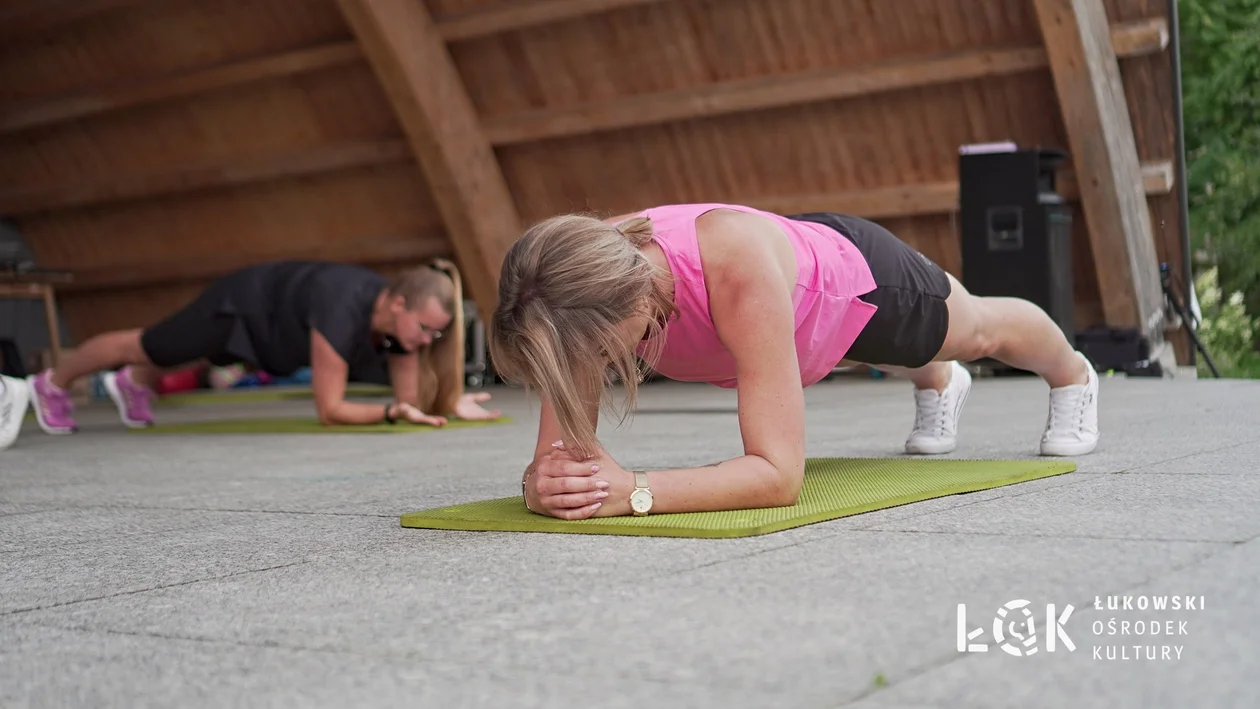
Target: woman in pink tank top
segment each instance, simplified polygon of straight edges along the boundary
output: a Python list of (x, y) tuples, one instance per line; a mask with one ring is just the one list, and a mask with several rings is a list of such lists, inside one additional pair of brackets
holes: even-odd
[[(521, 485), (526, 504), (537, 513), (563, 518), (775, 507), (797, 503), (805, 465), (803, 389), (823, 379), (843, 361), (865, 363), (913, 382), (917, 418), (905, 446), (908, 453), (937, 454), (955, 450), (958, 419), (971, 386), (970, 373), (957, 362), (991, 358), (1043, 377), (1050, 387), (1050, 412), (1040, 446), (1042, 455), (1085, 455), (1097, 441), (1097, 373), (1043, 310), (1024, 299), (974, 297), (952, 276), (875, 223), (834, 213), (781, 216), (738, 205), (681, 203), (605, 220), (583, 215), (562, 215), (535, 224), (512, 246), (502, 266), (498, 305), (490, 326), (489, 350), (499, 375), (541, 391), (543, 401), (538, 443)], [(627, 472), (598, 443), (595, 424), (609, 384), (620, 379), (630, 408), (635, 404), (641, 364), (665, 377), (737, 389), (745, 455), (704, 468)]]

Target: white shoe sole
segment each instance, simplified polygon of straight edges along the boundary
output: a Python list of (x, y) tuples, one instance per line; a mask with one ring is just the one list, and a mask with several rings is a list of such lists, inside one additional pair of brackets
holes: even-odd
[(37, 375), (29, 375), (27, 378), (27, 383), (29, 390), (31, 408), (34, 410), (39, 425), (44, 432), (51, 435), (70, 435), (76, 432), (74, 428), (53, 427), (49, 425), (44, 418), (41, 405), (39, 406), (35, 392), (35, 382)]
[[(954, 439), (948, 441), (932, 440), (927, 440), (915, 442), (908, 440), (905, 445), (905, 453), (913, 455), (939, 455), (953, 452), (957, 447), (956, 434)], [(968, 377), (967, 385), (963, 390), (955, 411), (955, 431), (961, 418), (961, 414), (971, 390), (972, 382), (970, 372), (955, 362), (951, 365), (955, 367)], [(953, 374), (958, 375), (957, 371)]]
[(16, 440), (21, 429), (29, 403), (30, 395), (29, 387), (24, 381), (5, 377), (4, 384), (6, 392), (13, 397), (12, 408), (10, 412), (11, 417), (4, 428), (0, 430), (0, 450), (8, 449)]
[(102, 375), (102, 379), (104, 386), (112, 401), (114, 402), (119, 413), (120, 418), (124, 425), (130, 428), (147, 428), (151, 425), (145, 422), (129, 419), (126, 414), (126, 402), (118, 386), (117, 381), (118, 374), (115, 372), (107, 372)]
[(1040, 451), (1041, 456), (1062, 457), (1069, 457), (1086, 455), (1092, 452), (1097, 446), (1097, 440), (1093, 441), (1042, 443)]

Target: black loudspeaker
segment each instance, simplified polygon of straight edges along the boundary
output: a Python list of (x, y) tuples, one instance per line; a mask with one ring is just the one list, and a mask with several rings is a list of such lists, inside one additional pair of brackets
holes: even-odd
[(1055, 170), (1067, 158), (1064, 152), (1046, 149), (1030, 150), (1006, 146), (987, 149), (963, 148), (959, 161), (961, 250), (964, 287), (974, 295), (1018, 297), (1040, 306), (1062, 329), (1069, 342), (1076, 342), (1071, 247), (1072, 213), (1055, 189)]

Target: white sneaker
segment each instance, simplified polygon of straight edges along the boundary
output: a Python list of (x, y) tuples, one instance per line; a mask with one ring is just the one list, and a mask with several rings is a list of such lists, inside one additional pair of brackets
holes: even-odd
[(940, 454), (952, 452), (956, 447), (956, 437), (959, 417), (970, 390), (972, 382), (971, 374), (956, 361), (951, 363), (951, 379), (942, 394), (932, 389), (915, 390), (916, 406), (916, 416), (914, 428), (905, 445), (906, 452), (912, 454)]
[(1050, 406), (1046, 429), (1041, 440), (1041, 454), (1047, 456), (1077, 456), (1091, 453), (1097, 444), (1099, 437), (1097, 406), (1099, 383), (1096, 372), (1084, 355), (1078, 352), (1088, 371), (1088, 380), (1086, 384), (1050, 389)]
[(16, 439), (21, 428), (29, 402), (29, 389), (25, 381), (0, 375), (0, 419), (0, 451), (10, 447)]

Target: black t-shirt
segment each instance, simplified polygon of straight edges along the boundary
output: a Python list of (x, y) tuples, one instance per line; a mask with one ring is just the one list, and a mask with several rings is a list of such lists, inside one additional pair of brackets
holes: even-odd
[(236, 317), (245, 338), (234, 338), (234, 354), (275, 375), (284, 376), (310, 364), (310, 331), (318, 330), (349, 366), (352, 372), (378, 369), (386, 353), (402, 351), (389, 341), (374, 344), (371, 329), (371, 315), (376, 298), (387, 285), (383, 277), (369, 269), (354, 265), (305, 261), (283, 261), (253, 266), (234, 273), (223, 280), (225, 309)]

